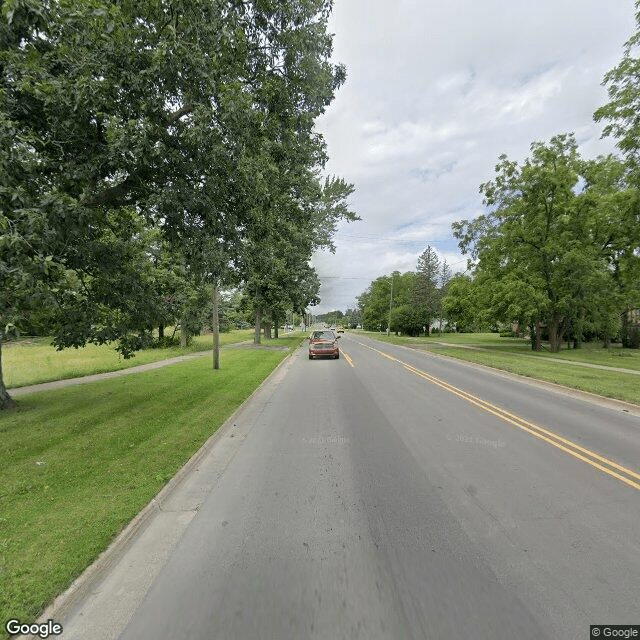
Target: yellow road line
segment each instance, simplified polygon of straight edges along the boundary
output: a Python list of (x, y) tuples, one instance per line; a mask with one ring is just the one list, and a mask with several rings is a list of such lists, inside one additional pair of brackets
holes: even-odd
[[(403, 361), (368, 345), (359, 342), (358, 344), (402, 365), (408, 371), (462, 398), (488, 412), (546, 442), (584, 462), (640, 491), (640, 483), (636, 482), (630, 478), (640, 479), (640, 474), (571, 441), (549, 430), (528, 421), (482, 399), (458, 388)], [(613, 470), (614, 468), (630, 477), (626, 477)], [(607, 468), (600, 464), (596, 460), (611, 467)]]
[(353, 369), (355, 366), (351, 358), (345, 351), (341, 349), (341, 352), (344, 357), (348, 363)]

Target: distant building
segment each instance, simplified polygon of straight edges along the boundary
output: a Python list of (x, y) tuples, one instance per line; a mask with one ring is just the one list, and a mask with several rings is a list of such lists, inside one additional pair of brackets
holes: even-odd
[(635, 326), (640, 327), (640, 308), (631, 308), (626, 311), (626, 322), (627, 326)]

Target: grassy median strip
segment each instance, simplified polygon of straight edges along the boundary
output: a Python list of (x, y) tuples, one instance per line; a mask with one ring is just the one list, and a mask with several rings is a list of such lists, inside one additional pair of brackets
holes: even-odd
[[(614, 347), (607, 350), (596, 344), (589, 344), (578, 350), (564, 350), (558, 353), (531, 351), (528, 341), (515, 338), (501, 338), (496, 334), (446, 334), (419, 339), (402, 336), (393, 336), (371, 332), (361, 334), (386, 342), (408, 346), (417, 346), (428, 351), (538, 379), (549, 381), (603, 396), (640, 404), (640, 375), (572, 365), (573, 361), (639, 371), (640, 367), (640, 351)], [(458, 346), (443, 345), (438, 342), (455, 342)], [(556, 357), (567, 362), (555, 362)], [(472, 345), (479, 349), (464, 348)]]
[[(224, 351), (220, 370), (214, 372), (208, 358), (183, 362), (161, 369), (65, 389), (22, 396), (16, 411), (0, 413), (0, 619), (32, 620), (88, 566), (276, 366), (287, 355), (287, 351), (235, 349)], [(285, 340), (294, 348), (302, 340), (301, 334)]]
[[(212, 335), (194, 336), (190, 346), (185, 348), (177, 347), (150, 349), (137, 352), (135, 357), (125, 360), (114, 349), (114, 345), (89, 345), (80, 349), (71, 348), (58, 351), (52, 346), (50, 338), (40, 338), (26, 339), (2, 345), (2, 355), (5, 384), (10, 388), (124, 369), (191, 353), (212, 350)], [(251, 339), (253, 335), (253, 330), (234, 330), (220, 335), (221, 345), (240, 342)]]

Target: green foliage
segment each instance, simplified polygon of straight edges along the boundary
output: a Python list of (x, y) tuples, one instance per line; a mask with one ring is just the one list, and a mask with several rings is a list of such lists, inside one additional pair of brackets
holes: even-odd
[(605, 126), (603, 136), (612, 136), (618, 139), (618, 146), (629, 161), (637, 168), (640, 150), (640, 122), (636, 116), (640, 111), (640, 59), (637, 54), (640, 43), (640, 2), (636, 2), (636, 22), (639, 30), (626, 42), (622, 59), (619, 64), (605, 75), (603, 84), (606, 85), (610, 102), (596, 110), (593, 118), (597, 121), (606, 120), (610, 122)]
[[(247, 246), (244, 276), (246, 293), (256, 313), (266, 312), (276, 327), (289, 310), (302, 314), (308, 306), (314, 306), (320, 302), (319, 293), (320, 283), (315, 269), (309, 264), (313, 251), (323, 248), (334, 249), (330, 239), (338, 220), (352, 221), (359, 218), (347, 208), (345, 201), (353, 190), (352, 186), (336, 179), (327, 180), (321, 189), (314, 172), (306, 172), (305, 190), (298, 192), (298, 202), (293, 207), (287, 195), (279, 194), (278, 206), (273, 206), (264, 210)], [(303, 215), (306, 210), (311, 215)]]
[[(156, 337), (151, 344), (151, 348), (158, 349), (164, 349), (174, 347), (178, 347), (181, 342), (180, 337), (174, 334), (172, 335), (167, 335), (160, 337)], [(186, 341), (186, 345), (190, 346), (193, 340), (193, 335), (189, 334)]]
[(640, 326), (636, 326), (624, 325), (621, 332), (621, 339), (623, 346), (627, 348), (640, 349)]
[(393, 308), (391, 314), (391, 322), (390, 329), (394, 332), (399, 332), (405, 335), (413, 336), (417, 336), (424, 331), (424, 325), (423, 323), (424, 317), (421, 309), (409, 304), (403, 304), (403, 305)]
[(404, 275), (397, 271), (388, 276), (382, 276), (373, 281), (365, 292), (358, 296), (358, 305), (362, 317), (364, 330), (383, 331), (388, 327), (390, 309), (412, 304), (412, 296), (415, 283), (415, 273), (407, 271)]
[(546, 326), (552, 351), (558, 351), (564, 334), (571, 331), (579, 338), (589, 326), (611, 336), (618, 325), (618, 315), (630, 292), (621, 276), (629, 262), (628, 223), (636, 202), (635, 192), (626, 186), (624, 167), (612, 156), (587, 162), (579, 158), (575, 141), (572, 135), (558, 135), (547, 144), (536, 142), (531, 145), (532, 155), (521, 166), (501, 155), (494, 180), (480, 186), (489, 212), (473, 221), (453, 223), (454, 234), (459, 240), (462, 251), (470, 254), (475, 263), (472, 281), (451, 283), (445, 308), (455, 313), (472, 312), (483, 321), (517, 322), (522, 326), (539, 327)]
[(428, 328), (431, 324), (433, 318), (440, 315), (441, 305), (441, 292), (439, 286), (441, 265), (440, 260), (432, 247), (428, 246), (419, 258), (413, 288), (413, 302), (415, 306), (415, 323)]
[[(219, 3), (203, 0), (176, 3), (85, 1), (43, 3), (4, 0), (0, 22), (0, 327), (5, 329), (51, 325), (59, 348), (115, 341), (125, 358), (148, 343), (152, 328), (180, 321), (186, 335), (194, 335), (203, 326), (207, 315), (203, 292), (214, 283), (228, 285), (270, 279), (267, 302), (276, 316), (284, 305), (300, 308), (317, 300), (317, 278), (307, 263), (313, 248), (331, 248), (336, 221), (356, 219), (345, 203), (354, 188), (339, 178), (319, 178), (326, 159), (325, 143), (313, 126), (345, 79), (344, 67), (331, 64), (332, 37), (326, 32), (331, 0), (295, 0)], [(263, 259), (255, 257), (272, 243), (278, 246)], [(0, 366), (0, 403), (5, 402)], [(51, 315), (37, 316), (41, 308), (51, 309)]]
[(463, 274), (458, 274), (452, 278), (448, 284), (447, 293), (443, 299), (442, 304), (444, 312), (450, 323), (456, 326), (458, 331), (465, 331), (473, 325), (480, 312), (480, 303), (477, 297), (478, 290), (475, 286), (471, 277)]
[(443, 317), (442, 299), (451, 281), (451, 270), (445, 260), (441, 263), (434, 250), (429, 246), (418, 259), (418, 271), (401, 274), (397, 270), (389, 276), (382, 276), (373, 281), (364, 293), (358, 296), (358, 309), (351, 312), (357, 319), (353, 326), (361, 322), (365, 330), (383, 331), (390, 325), (391, 331), (404, 333), (415, 337), (424, 331), (428, 332), (434, 319)]

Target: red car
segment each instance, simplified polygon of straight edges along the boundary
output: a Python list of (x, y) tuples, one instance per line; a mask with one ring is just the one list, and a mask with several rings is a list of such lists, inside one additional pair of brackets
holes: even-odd
[(333, 331), (327, 330), (323, 331), (314, 331), (309, 338), (309, 358), (310, 360), (317, 356), (326, 356), (338, 359), (339, 357), (339, 349), (337, 345), (337, 338)]

